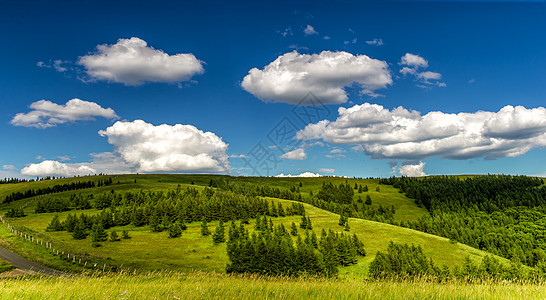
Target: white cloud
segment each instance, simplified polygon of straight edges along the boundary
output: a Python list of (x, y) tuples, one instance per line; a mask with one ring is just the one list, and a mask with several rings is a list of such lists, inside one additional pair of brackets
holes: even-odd
[(419, 177), (426, 176), (425, 172), (423, 170), (426, 163), (425, 163), (421, 161), (417, 164), (404, 164), (399, 167), (394, 168), (398, 171), (400, 175), (408, 177)]
[(274, 176), (277, 177), (323, 177), (323, 176), (317, 173), (307, 172), (305, 172), (298, 175), (285, 174), (281, 173), (281, 174)]
[(3, 165), (2, 168), (3, 170), (14, 171), (12, 170), (17, 170), (17, 168), (13, 165)]
[(403, 66), (399, 72), (405, 76), (408, 75), (413, 75), (418, 83), (416, 86), (427, 89), (434, 85), (440, 87), (444, 87), (447, 85), (445, 83), (440, 81), (443, 75), (437, 72), (427, 71), (419, 71), (420, 68), (428, 68), (428, 61), (423, 58), (423, 57), (409, 53), (406, 53), (398, 64)]
[(346, 151), (342, 149), (338, 148), (334, 148), (336, 149), (333, 149), (329, 152), (333, 154), (345, 153)]
[(117, 43), (112, 45), (98, 45), (96, 53), (80, 57), (78, 63), (86, 68), (86, 72), (92, 79), (116, 82), (128, 85), (140, 85), (146, 82), (160, 82), (175, 83), (189, 80), (192, 76), (204, 73), (203, 62), (199, 60), (191, 53), (182, 53), (170, 55), (160, 50), (149, 47), (145, 41), (137, 37), (133, 37), (129, 39), (119, 39)]
[(303, 148), (299, 148), (292, 151), (286, 153), (280, 156), (282, 158), (292, 160), (303, 160), (307, 158), (307, 156)]
[(44, 176), (48, 175), (59, 176), (70, 176), (97, 174), (96, 170), (86, 165), (82, 164), (66, 164), (55, 161), (50, 160), (46, 160), (42, 162), (37, 164), (31, 164), (27, 166), (21, 170), (21, 174), (25, 175), (36, 176)]
[(362, 92), (369, 94), (378, 89), (384, 88), (392, 83), (391, 75), (388, 69), (388, 64), (384, 61), (373, 59), (365, 55), (354, 55), (350, 53), (341, 51), (337, 52), (324, 51), (319, 54), (302, 54), (295, 51), (280, 56), (261, 70), (253, 67), (244, 78), (241, 85), (247, 91), (265, 102), (270, 101), (297, 104), (311, 91), (325, 104), (338, 104), (346, 102), (348, 97), (344, 88), (355, 85), (361, 88)]
[(31, 111), (27, 113), (19, 113), (14, 116), (10, 123), (15, 126), (20, 126), (42, 128), (46, 128), (69, 122), (73, 122), (83, 120), (94, 120), (94, 117), (103, 117), (109, 119), (117, 119), (118, 117), (112, 108), (103, 108), (96, 103), (82, 100), (74, 98), (76, 99), (69, 100), (65, 105), (59, 105), (46, 100), (42, 100), (35, 102), (30, 105)]
[(332, 38), (329, 36), (324, 36), (323, 39), (325, 40), (329, 40)]
[(314, 28), (314, 27), (308, 24), (304, 30), (303, 31), (306, 36), (313, 35), (317, 35), (318, 33)]
[(364, 152), (374, 158), (385, 158), (409, 160), (418, 160), (430, 157), (441, 157), (451, 159), (463, 159), (484, 157), (490, 159), (519, 156), (532, 149), (546, 146), (546, 109), (542, 107), (530, 109), (520, 106), (506, 106), (498, 112), (484, 112), (450, 114), (436, 111), (423, 115), (416, 111), (410, 111), (402, 107), (390, 110), (376, 104), (365, 103), (348, 108), (338, 108), (339, 117), (334, 121), (324, 120), (314, 124), (310, 124), (297, 133), (297, 138), (304, 140), (320, 139), (326, 142), (342, 145), (359, 145)]
[(381, 46), (384, 44), (382, 39), (374, 38), (375, 39), (371, 40), (366, 41), (366, 42), (368, 45)]
[(418, 67), (427, 68), (428, 66), (428, 61), (422, 57), (418, 55), (415, 55), (410, 53), (406, 53), (401, 59), (400, 65), (405, 65), (414, 68), (420, 68)]
[(211, 132), (204, 132), (191, 125), (177, 124), (173, 126), (164, 124), (156, 126), (140, 120), (130, 122), (123, 122), (119, 121), (105, 130), (101, 130), (98, 134), (108, 137), (108, 142), (114, 146), (114, 150), (130, 165), (134, 165), (138, 172), (223, 172), (229, 169), (228, 157), (226, 150), (228, 146), (222, 139)]
[(54, 60), (53, 63), (50, 61), (49, 60), (49, 64), (44, 63), (46, 62), (41, 61), (37, 62), (37, 64), (36, 65), (41, 68), (52, 68), (56, 70), (58, 72), (64, 72), (68, 70), (67, 68), (62, 66), (64, 64), (70, 63), (70, 61), (56, 60)]
[(79, 163), (65, 163), (57, 161), (49, 160), (34, 164), (30, 164), (21, 170), (21, 174), (29, 176), (80, 176), (103, 173), (104, 174), (121, 174), (134, 173), (134, 167), (125, 162), (120, 156), (110, 152), (105, 152), (96, 154), (94, 153), (91, 154), (92, 160), (91, 162)]
[(326, 168), (322, 168), (318, 170), (318, 172), (323, 173), (327, 173), (331, 174), (335, 173), (335, 169)]

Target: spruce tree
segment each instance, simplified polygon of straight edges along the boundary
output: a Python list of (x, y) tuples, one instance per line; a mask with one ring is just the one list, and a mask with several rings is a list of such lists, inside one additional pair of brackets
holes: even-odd
[(291, 230), (290, 234), (293, 236), (297, 236), (298, 234), (298, 230), (296, 225), (293, 221), (291, 225)]
[(108, 236), (106, 231), (105, 231), (103, 226), (101, 222), (96, 222), (93, 226), (91, 230), (92, 243), (93, 242), (99, 243), (105, 241), (106, 241)]
[(150, 218), (149, 223), (153, 232), (158, 232), (162, 231), (161, 222), (160, 224), (160, 219), (159, 215), (157, 211), (155, 211)]
[(307, 229), (308, 225), (307, 224), (307, 219), (305, 215), (302, 215), (300, 224), (300, 228), (305, 229)]
[(73, 229), (72, 237), (77, 240), (85, 239), (87, 237), (87, 233), (85, 231), (85, 224), (83, 224), (83, 220), (79, 219), (75, 222)]
[(61, 231), (63, 230), (63, 226), (61, 224), (59, 220), (59, 216), (57, 215), (55, 215), (52, 220), (48, 225), (46, 229), (46, 231), (50, 232), (53, 231)]
[(307, 217), (307, 225), (306, 229), (312, 230), (313, 228), (310, 218), (311, 217)]
[(110, 234), (110, 241), (115, 242), (115, 241), (119, 241), (120, 239), (119, 235), (118, 235), (117, 231), (113, 230)]
[(340, 214), (340, 217), (338, 223), (339, 226), (344, 226), (346, 221), (344, 216), (342, 215), (344, 214)]
[(169, 238), (176, 238), (181, 236), (182, 232), (182, 230), (179, 224), (177, 223), (173, 223), (169, 228), (168, 232)]
[(350, 231), (350, 227), (349, 224), (348, 219), (346, 219), (345, 226), (344, 230), (346, 231)]
[(371, 195), (367, 195), (366, 198), (365, 203), (366, 205), (370, 205), (372, 204), (372, 200), (370, 196)]
[(223, 220), (222, 222), (221, 219), (212, 237), (213, 238), (213, 242), (216, 244), (220, 243), (225, 242), (225, 232)]
[(205, 217), (203, 217), (201, 225), (201, 232), (202, 236), (207, 236), (211, 234)]

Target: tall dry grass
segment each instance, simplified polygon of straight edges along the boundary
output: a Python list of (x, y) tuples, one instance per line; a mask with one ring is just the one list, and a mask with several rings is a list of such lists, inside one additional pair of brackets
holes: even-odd
[(217, 273), (197, 272), (189, 273), (157, 272), (139, 275), (125, 274), (115, 274), (103, 276), (93, 275), (65, 278), (39, 277), (27, 277), (0, 280), (0, 298), (5, 299), (458, 299), (546, 299), (546, 285), (542, 283), (489, 282), (469, 283), (458, 281), (439, 283), (424, 279), (397, 281), (365, 281), (354, 279), (338, 279), (303, 277), (298, 278), (278, 277), (264, 277), (248, 275), (229, 275)]

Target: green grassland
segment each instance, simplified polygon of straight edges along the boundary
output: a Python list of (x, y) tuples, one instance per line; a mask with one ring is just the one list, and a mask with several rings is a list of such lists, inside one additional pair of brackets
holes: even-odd
[(120, 274), (105, 276), (82, 276), (66, 278), (28, 277), (13, 279), (5, 279), (0, 286), (0, 291), (3, 299), (382, 299), (537, 299), (546, 299), (546, 286), (539, 284), (502, 282), (498, 283), (485, 282), (479, 283), (448, 282), (439, 284), (428, 280), (404, 281), (364, 281), (356, 279), (310, 278), (303, 277), (297, 278), (242, 276), (236, 276), (217, 273), (194, 272), (190, 273), (154, 273), (136, 276)]
[(10, 271), (14, 269), (15, 269), (15, 267), (6, 262), (2, 260), (0, 260), (0, 274), (6, 272)]
[[(224, 244), (214, 245), (210, 236), (204, 238), (200, 233), (200, 223), (196, 222), (188, 224), (188, 228), (180, 238), (169, 239), (166, 232), (151, 232), (149, 226), (137, 227), (130, 225), (109, 229), (118, 231), (125, 230), (129, 231), (131, 239), (114, 242), (104, 242), (101, 247), (92, 247), (91, 239), (74, 240), (68, 232), (45, 232), (46, 227), (55, 214), (63, 221), (70, 212), (92, 214), (100, 212), (94, 209), (56, 213), (34, 213), (35, 202), (25, 209), (27, 217), (11, 219), (12, 225), (23, 228), (35, 235), (45, 235), (57, 247), (79, 254), (87, 254), (109, 264), (141, 271), (155, 270), (224, 272), (228, 260)], [(73, 193), (87, 194), (113, 190), (139, 191), (143, 189), (160, 190), (176, 188), (179, 184), (183, 187), (192, 186), (199, 188), (208, 185), (211, 179), (216, 180), (223, 178), (232, 182), (243, 182), (287, 188), (302, 183), (301, 193), (317, 192), (324, 181), (332, 181), (336, 184), (343, 183), (367, 185), (374, 205), (395, 206), (398, 219), (405, 220), (416, 218), (426, 212), (391, 186), (381, 185), (374, 179), (316, 178), (257, 178), (202, 175), (124, 175), (113, 178), (114, 185), (82, 190), (64, 192), (42, 197), (68, 197)], [(488, 253), (460, 244), (452, 243), (447, 239), (401, 227), (365, 220), (350, 218), (351, 234), (355, 233), (363, 241), (368, 255), (359, 259), (358, 264), (340, 268), (340, 276), (365, 278), (369, 264), (378, 250), (385, 250), (390, 241), (413, 244), (422, 246), (425, 254), (433, 259), (440, 266), (460, 266), (467, 256), (477, 262)], [(73, 266), (50, 254), (42, 247), (26, 242), (21, 238), (12, 236), (6, 228), (0, 228), (0, 236), (22, 255), (46, 265), (71, 270)], [(305, 208), (313, 223), (314, 230), (319, 235), (322, 229), (342, 232), (344, 228), (338, 225), (339, 215), (305, 204)], [(288, 229), (292, 222), (299, 224), (300, 216), (274, 218), (274, 224), (283, 223)], [(13, 184), (24, 186), (33, 186), (47, 183), (48, 181)], [(20, 200), (3, 207), (3, 211), (29, 200)], [(287, 206), (292, 201), (268, 198), (272, 201), (279, 201)], [(210, 222), (209, 227), (213, 231), (218, 222)], [(247, 228), (252, 229), (255, 223), (252, 219)], [(99, 180), (95, 177), (85, 177), (86, 180)], [(58, 180), (51, 180), (49, 184), (58, 184)], [(360, 195), (366, 195), (355, 193), (355, 199)], [(380, 191), (375, 190), (379, 185)]]

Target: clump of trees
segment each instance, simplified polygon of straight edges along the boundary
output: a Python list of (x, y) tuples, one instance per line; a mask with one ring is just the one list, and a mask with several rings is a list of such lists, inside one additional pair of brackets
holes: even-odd
[(333, 275), (338, 272), (337, 266), (357, 263), (357, 256), (366, 254), (362, 243), (355, 235), (351, 236), (346, 234), (322, 231), (320, 239), (311, 230), (306, 230), (304, 239), (299, 235), (296, 230), (295, 243), (292, 237), (294, 228), (290, 234), (282, 224), (274, 226), (272, 222), (265, 221), (266, 226), (250, 234), (242, 222), (238, 225), (232, 221), (229, 231), (227, 245), (227, 251), (230, 262), (225, 269), (229, 273), (255, 273), (269, 275), (291, 275), (308, 274)]

